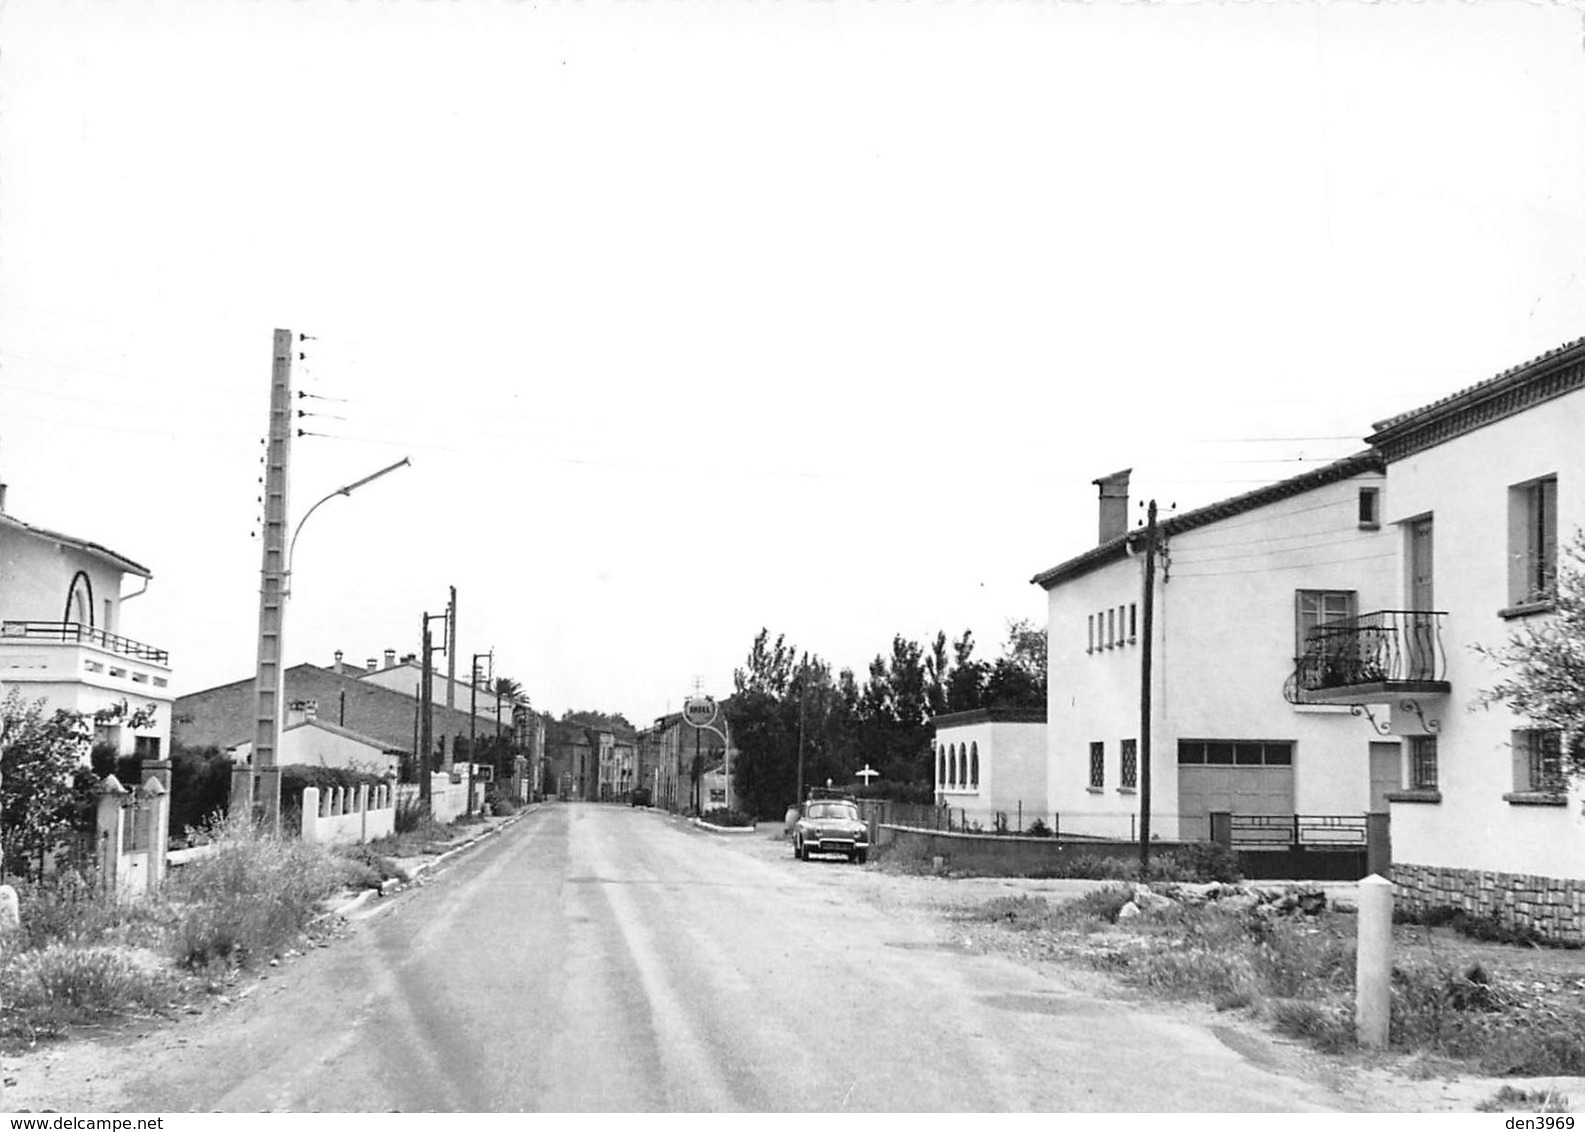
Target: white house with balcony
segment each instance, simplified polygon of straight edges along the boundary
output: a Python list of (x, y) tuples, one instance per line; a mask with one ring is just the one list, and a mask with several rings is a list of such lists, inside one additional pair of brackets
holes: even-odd
[[(1401, 745), (1343, 706), (1315, 704), (1293, 676), (1313, 626), (1390, 605), (1397, 593), (1396, 532), (1381, 522), (1386, 486), (1380, 455), (1369, 450), (1278, 483), (1159, 521), (1154, 583), (1150, 725), (1151, 836), (1201, 840), (1211, 836), (1212, 813), (1233, 814), (1244, 847), (1284, 841), (1305, 821), (1301, 842), (1364, 840), (1367, 813), (1387, 810), (1387, 795), (1401, 787)], [(1142, 826), (1142, 657), (1145, 642), (1146, 530), (1129, 527), (1129, 471), (1100, 478), (1099, 544), (1033, 578), (1048, 594), (1047, 809), (1057, 814), (1061, 832), (1134, 839)]]
[(1559, 551), (1585, 523), (1585, 339), (1581, 339), (1423, 408), (1380, 422), (1368, 440), (1383, 457), (1390, 486), (1382, 511), (1383, 533), (1396, 551), (1387, 610), (1322, 629), (1305, 664), (1318, 698), (1368, 712), (1405, 746), (1405, 788), (1390, 794), (1393, 874), (1403, 900), (1423, 907), (1445, 905), (1481, 912), (1571, 942), (1585, 942), (1585, 792), (1562, 774), (1563, 735), (1518, 717), (1502, 706), (1481, 707), (1482, 693), (1500, 680), (1499, 670), (1474, 647), (1501, 648), (1514, 630), (1552, 615)]
[[(27, 700), (43, 699), (48, 707), (99, 716), (94, 741), (111, 745), (120, 753), (158, 759), (167, 757), (172, 716), (171, 671), (167, 651), (120, 635), (122, 604), (144, 592), (152, 575), (146, 567), (100, 544), (25, 523), (4, 511), (4, 488), (0, 485), (0, 691), (18, 690)], [(129, 722), (140, 712), (153, 719), (135, 729)], [(127, 585), (143, 583), (128, 593)]]

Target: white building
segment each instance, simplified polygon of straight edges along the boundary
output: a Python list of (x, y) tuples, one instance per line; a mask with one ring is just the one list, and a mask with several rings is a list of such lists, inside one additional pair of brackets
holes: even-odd
[[(290, 713), (281, 734), (277, 759), (279, 766), (337, 767), (395, 778), (398, 773), (402, 759), (411, 752), (384, 744), (379, 740), (300, 712)], [(227, 754), (236, 763), (245, 764), (251, 756), (253, 742), (245, 742), (227, 750)]]
[[(94, 741), (114, 746), (122, 755), (167, 758), (172, 717), (171, 670), (167, 651), (120, 635), (122, 604), (144, 592), (152, 575), (143, 565), (96, 543), (27, 524), (4, 512), (4, 485), (0, 485), (0, 694), (16, 688), (27, 700), (43, 699), (48, 707), (99, 716)], [(129, 578), (141, 581), (143, 587), (124, 593)]]
[(1013, 832), (1025, 828), (1039, 817), (1050, 828), (1053, 815), (1047, 811), (1047, 753), (1045, 712), (1003, 708), (982, 708), (939, 716), (932, 720), (935, 736), (935, 790), (938, 803), (963, 812), (963, 820), (991, 831), (1002, 825)]
[(1585, 522), (1585, 342), (1584, 338), (1424, 408), (1379, 423), (1369, 440), (1384, 457), (1388, 473), (1383, 535), (1396, 551), (1390, 600), (1360, 608), (1385, 610), (1323, 634), (1313, 650), (1354, 662), (1318, 693), (1333, 702), (1361, 705), (1402, 739), (1406, 749), (1406, 788), (1391, 795), (1393, 876), (1403, 898), (1424, 905), (1452, 905), (1491, 914), (1576, 943), (1585, 940), (1585, 820), (1579, 783), (1565, 783), (1560, 762), (1563, 735), (1536, 727), (1500, 706), (1480, 708), (1481, 693), (1498, 682), (1499, 671), (1472, 646), (1502, 647), (1515, 629), (1551, 614), (1559, 550)]
[[(1310, 704), (1292, 679), (1309, 630), (1318, 623), (1385, 605), (1396, 595), (1396, 532), (1381, 525), (1384, 478), (1379, 454), (1368, 451), (1293, 478), (1189, 512), (1162, 517), (1155, 583), (1150, 728), (1151, 834), (1164, 838), (1205, 839), (1211, 834), (1209, 814), (1261, 815), (1292, 828), (1292, 815), (1347, 816), (1361, 832), (1366, 811), (1386, 809), (1386, 794), (1399, 785), (1400, 748), (1342, 707)], [(1142, 686), (1146, 532), (1129, 526), (1127, 471), (1100, 479), (1100, 545), (1034, 577), (1048, 592), (1047, 809), (1059, 815), (1061, 831), (1132, 838), (1140, 823)]]

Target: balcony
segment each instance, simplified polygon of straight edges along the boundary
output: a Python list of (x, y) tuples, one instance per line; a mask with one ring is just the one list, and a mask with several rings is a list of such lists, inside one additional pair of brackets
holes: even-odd
[(41, 693), (53, 687), (54, 706), (95, 711), (100, 701), (136, 695), (158, 700), (170, 700), (169, 682), (171, 674), (168, 651), (75, 622), (20, 621), (0, 621), (0, 677), (10, 683), (31, 684)]
[(1314, 627), (1307, 636), (1304, 655), (1297, 659), (1294, 672), (1285, 685), (1284, 694), (1290, 703), (1358, 705), (1388, 702), (1401, 697), (1422, 697), (1448, 694), (1452, 689), (1446, 678), (1446, 659), (1441, 637), (1442, 612), (1421, 610), (1385, 610), (1330, 622)]
[(93, 645), (104, 651), (123, 656), (145, 660), (161, 665), (168, 665), (169, 660), (167, 651), (109, 633), (103, 630), (73, 622), (21, 621), (6, 620), (0, 623), (0, 637), (52, 642)]

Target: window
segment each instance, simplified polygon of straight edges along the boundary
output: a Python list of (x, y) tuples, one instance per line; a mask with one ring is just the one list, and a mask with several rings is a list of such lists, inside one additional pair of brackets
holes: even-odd
[(970, 768), (970, 784), (972, 788), (977, 789), (979, 785), (979, 759), (978, 755), (977, 742), (971, 743)]
[(1129, 614), (1128, 625), (1129, 623), (1128, 638), (1130, 643), (1134, 643), (1137, 639), (1137, 619), (1136, 617), (1137, 607), (1135, 603), (1130, 603), (1128, 607)]
[(957, 783), (957, 758), (955, 745), (949, 747), (948, 756), (948, 786), (955, 787)]
[(1245, 741), (1181, 740), (1178, 745), (1178, 763), (1184, 765), (1288, 766), (1293, 763), (1293, 743), (1289, 741)]
[(1356, 616), (1356, 595), (1355, 591), (1299, 590), (1296, 594), (1296, 658), (1311, 655), (1313, 649), (1323, 656), (1336, 655), (1342, 651), (1351, 637), (1346, 634), (1325, 635), (1313, 642), (1310, 635), (1316, 628), (1329, 622), (1350, 619)]
[(1094, 615), (1087, 616), (1087, 623), (1088, 641), (1087, 652), (1093, 653), (1096, 647), (1095, 626), (1095, 619)]
[(966, 789), (968, 785), (968, 749), (966, 745), (959, 748), (958, 755), (959, 761), (958, 774), (957, 778), (959, 786)]
[(1409, 741), (1410, 784), (1412, 790), (1436, 790), (1438, 786), (1437, 755), (1437, 741), (1434, 735), (1410, 736)]
[(1137, 787), (1137, 771), (1138, 767), (1137, 740), (1133, 739), (1123, 739), (1121, 746), (1120, 787), (1127, 789), (1133, 789)]
[(1089, 764), (1089, 784), (1092, 789), (1102, 789), (1104, 785), (1104, 742), (1091, 742), (1089, 749), (1090, 753)]
[(1116, 644), (1115, 610), (1109, 609), (1106, 612), (1107, 634), (1107, 648), (1113, 648)]
[(946, 762), (946, 747), (938, 745), (938, 755), (937, 782), (938, 788), (945, 786), (947, 777)]
[(1561, 794), (1566, 789), (1562, 766), (1562, 732), (1557, 729), (1529, 729), (1512, 732), (1512, 746), (1514, 754), (1514, 788), (1517, 793), (1532, 793)]
[(1509, 604), (1513, 606), (1552, 601), (1555, 593), (1557, 538), (1557, 478), (1550, 476), (1510, 488), (1509, 553)]
[(1376, 487), (1360, 487), (1358, 497), (1358, 525), (1360, 529), (1378, 529), (1380, 525), (1379, 501), (1380, 489)]

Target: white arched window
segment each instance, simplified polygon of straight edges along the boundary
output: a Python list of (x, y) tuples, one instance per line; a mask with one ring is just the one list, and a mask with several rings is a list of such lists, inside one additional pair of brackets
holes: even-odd
[(948, 785), (954, 787), (957, 785), (957, 758), (956, 745), (949, 746), (948, 761)]
[(937, 752), (937, 781), (938, 789), (946, 784), (946, 748), (938, 743)]
[(963, 745), (959, 750), (959, 781), (966, 789), (969, 783), (968, 774), (968, 749), (967, 745)]
[(977, 745), (977, 741), (971, 744), (970, 773), (970, 783), (972, 787), (977, 789), (979, 785), (979, 759)]

